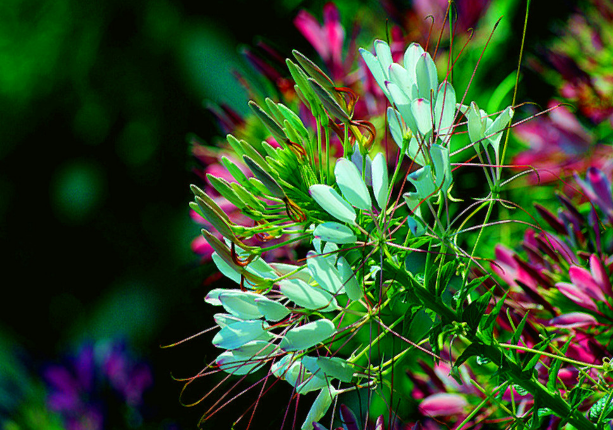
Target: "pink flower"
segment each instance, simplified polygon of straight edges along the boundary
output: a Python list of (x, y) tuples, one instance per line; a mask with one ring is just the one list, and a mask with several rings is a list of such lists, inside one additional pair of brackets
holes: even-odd
[(468, 403), (462, 395), (447, 393), (438, 393), (429, 396), (420, 403), (418, 408), (421, 413), (427, 416), (437, 417), (438, 416), (447, 416), (463, 414), (465, 409), (468, 405)]
[(294, 24), (298, 29), (311, 44), (329, 68), (334, 80), (338, 80), (343, 78), (345, 74), (343, 63), (342, 54), (345, 32), (340, 20), (338, 9), (333, 3), (326, 3), (323, 9), (323, 25), (320, 25), (316, 18), (305, 10), (301, 10), (294, 20)]

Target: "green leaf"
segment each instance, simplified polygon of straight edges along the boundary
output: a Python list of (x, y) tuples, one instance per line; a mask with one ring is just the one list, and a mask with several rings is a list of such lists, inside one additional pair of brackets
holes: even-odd
[(389, 187), (389, 182), (386, 158), (382, 153), (378, 153), (374, 158), (372, 164), (372, 182), (373, 192), (378, 205), (381, 210), (385, 209), (387, 202)]
[(336, 331), (334, 324), (328, 319), (322, 319), (291, 329), (286, 332), (279, 345), (280, 348), (285, 351), (303, 351), (324, 341), (334, 334)]
[(480, 327), (482, 330), (489, 327), (493, 325), (499, 314), (506, 299), (508, 292), (508, 290), (501, 299), (500, 297), (496, 304), (489, 314), (483, 316), (480, 325)]
[(286, 297), (301, 307), (312, 310), (321, 310), (327, 312), (338, 309), (336, 299), (328, 292), (320, 288), (313, 287), (300, 279), (285, 279), (278, 283), (280, 292)]
[(523, 332), (523, 330), (528, 318), (529, 312), (526, 312), (526, 313), (515, 330), (509, 342), (510, 343), (514, 345), (516, 345), (519, 341)]
[(418, 343), (427, 336), (429, 332), (433, 325), (432, 319), (424, 309), (421, 309), (413, 315), (408, 331), (407, 335), (408, 339), (416, 343)]
[(339, 158), (336, 162), (335, 170), (334, 170), (336, 181), (345, 199), (354, 206), (363, 210), (370, 210), (372, 205), (370, 194), (355, 164), (345, 158)]
[(286, 63), (290, 72), (290, 73), (296, 84), (294, 87), (296, 92), (303, 102), (311, 111), (316, 118), (321, 118), (323, 116), (323, 109), (320, 102), (308, 82), (308, 75), (299, 67), (289, 59), (286, 59)]
[(206, 175), (208, 180), (215, 190), (222, 196), (239, 209), (245, 208), (245, 204), (238, 196), (231, 187), (229, 183), (225, 179), (213, 176), (213, 175), (209, 173)]
[(332, 90), (335, 86), (334, 82), (312, 61), (297, 50), (293, 50), (292, 52), (297, 61), (311, 78), (324, 88), (328, 90)]
[(473, 342), (466, 348), (464, 350), (457, 359), (454, 364), (454, 367), (458, 367), (468, 360), (470, 357), (483, 355), (484, 349), (483, 345), (477, 342)]
[(613, 418), (613, 397), (608, 393), (596, 402), (590, 409), (588, 413), (589, 419), (594, 422), (601, 422), (605, 419)]
[(492, 293), (488, 291), (487, 293), (486, 293), (478, 299), (472, 302), (463, 312), (462, 317), (464, 322), (468, 323), (473, 332), (476, 332), (480, 322), (481, 318), (484, 314), (486, 310), (490, 300)]
[(309, 187), (309, 193), (318, 204), (327, 212), (332, 216), (341, 221), (351, 224), (355, 224), (356, 214), (355, 210), (332, 188), (329, 186), (321, 184), (316, 184)]
[(338, 244), (350, 244), (356, 242), (357, 238), (351, 229), (343, 224), (341, 224), (334, 222), (325, 222), (325, 223), (318, 225), (313, 232), (313, 236), (327, 242), (332, 242)]
[(316, 94), (329, 114), (345, 123), (352, 121), (349, 115), (334, 98), (331, 93), (318, 82), (310, 77), (308, 81), (315, 94)]
[(337, 263), (337, 267), (346, 293), (350, 300), (355, 301), (360, 300), (364, 294), (363, 290), (355, 276), (355, 275), (351, 266), (343, 256), (339, 256)]
[(282, 127), (267, 113), (256, 103), (253, 101), (249, 101), (248, 105), (252, 110), (255, 114), (270, 132), (277, 141), (281, 143), (286, 141), (287, 137), (283, 131)]
[(281, 187), (271, 175), (264, 170), (252, 159), (249, 156), (245, 155), (242, 157), (249, 168), (253, 173), (258, 180), (261, 181), (268, 190), (272, 196), (281, 199), (285, 199), (286, 197), (285, 193)]

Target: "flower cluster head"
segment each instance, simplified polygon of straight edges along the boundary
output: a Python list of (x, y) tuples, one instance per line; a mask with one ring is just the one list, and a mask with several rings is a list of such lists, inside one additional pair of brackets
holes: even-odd
[[(612, 262), (603, 252), (611, 242), (598, 225), (613, 216), (613, 202), (606, 172), (594, 168), (576, 179), (580, 192), (559, 198), (563, 208), (556, 216), (540, 205), (536, 209), (555, 233), (528, 231), (524, 243), (529, 262), (503, 246), (496, 249), (497, 262), (490, 269), (508, 284), (495, 284), (478, 256), (481, 234), (508, 221), (491, 219), (498, 203), (509, 208), (502, 196), (506, 185), (521, 175), (504, 179), (506, 140), (515, 112), (514, 105), (498, 110), (500, 96), (492, 97), (485, 110), (468, 98), (460, 78), (451, 82), (452, 61), (443, 74), (432, 54), (416, 42), (401, 48), (392, 33), (392, 45), (376, 39), (373, 49), (359, 49), (359, 74), (340, 53), (345, 35), (334, 6), (327, 4), (322, 25), (304, 11), (295, 23), (313, 45), (333, 77), (297, 50), (286, 63), (291, 79), (284, 80), (280, 96), (250, 100), (251, 117), (227, 136), (226, 153), (209, 166), (204, 189), (194, 185), (191, 209), (203, 221), (202, 240), (218, 272), (231, 282), (209, 290), (204, 300), (215, 309), (212, 343), (216, 355), (204, 371), (186, 382), (215, 372), (236, 383), (202, 416), (204, 421), (239, 396), (257, 389), (262, 397), (274, 383), (291, 392), (281, 427), (286, 426), (292, 401), (297, 403), (294, 419), (304, 429), (326, 429), (323, 419), (334, 404), (346, 429), (378, 427), (387, 428), (487, 426), (490, 422), (530, 428), (560, 428), (561, 421), (583, 430), (593, 429), (609, 417), (608, 390), (610, 363), (604, 358), (610, 335), (611, 287), (608, 275)], [(464, 184), (459, 175), (466, 170), (483, 171), (486, 195), (466, 201), (457, 198)], [(369, 411), (362, 427), (343, 401), (355, 402), (367, 397)], [(557, 121), (548, 131), (587, 137), (576, 124)], [(305, 397), (310, 407), (304, 418), (298, 416), (298, 401)], [(233, 393), (242, 381), (253, 382), (248, 389)], [(468, 232), (478, 232), (476, 240), (466, 240)], [(590, 389), (581, 390), (586, 381), (594, 382)], [(252, 420), (260, 397), (253, 404)]]
[[(321, 419), (338, 395), (363, 389), (378, 390), (381, 378), (390, 372), (394, 364), (427, 337), (437, 318), (426, 311), (420, 293), (412, 292), (412, 285), (427, 285), (436, 296), (444, 293), (460, 264), (460, 258), (470, 257), (458, 247), (449, 212), (444, 218), (441, 211), (455, 201), (451, 196), (453, 179), (450, 149), (461, 123), (459, 118), (464, 116), (469, 143), (477, 155), (492, 166), (490, 181), (499, 182), (500, 144), (504, 131), (509, 127), (514, 111), (510, 106), (493, 118), (474, 103), (458, 103), (455, 88), (446, 78), (439, 82), (439, 73), (431, 55), (415, 42), (405, 50), (401, 64), (394, 62), (389, 45), (377, 39), (373, 53), (361, 48), (361, 56), (390, 105), (386, 113), (389, 130), (399, 150), (396, 158), (378, 150), (377, 136), (385, 133), (368, 120), (355, 118), (356, 94), (337, 87), (318, 66), (299, 52), (293, 52), (297, 62), (286, 60), (295, 84), (296, 93), (312, 119), (306, 120), (284, 104), (267, 98), (264, 103), (249, 102), (253, 114), (259, 119), (278, 146), (263, 142), (260, 147), (228, 134), (227, 139), (234, 152), (234, 160), (222, 158), (226, 173), (207, 177), (214, 192), (191, 186), (196, 199), (190, 206), (210, 227), (202, 232), (218, 271), (238, 285), (234, 288), (215, 288), (207, 294), (205, 301), (224, 310), (213, 317), (218, 328), (212, 344), (222, 350), (212, 365), (223, 372), (244, 377), (267, 368), (267, 375), (288, 382), (295, 395), (319, 392), (301, 428), (308, 429)], [(422, 407), (423, 415), (460, 417), (466, 403), (452, 392), (435, 398), (430, 391)], [(373, 358), (372, 348), (387, 333), (410, 342), (395, 357)], [(308, 250), (302, 264), (269, 260), (265, 254), (291, 244), (299, 244)], [(451, 253), (436, 259), (444, 274), (433, 277), (433, 260), (415, 266), (411, 250), (432, 253), (439, 245)], [(241, 224), (217, 202), (220, 195), (251, 222)], [(392, 328), (405, 318), (413, 327), (410, 341)], [(383, 333), (374, 343), (363, 338), (374, 324)], [(330, 142), (333, 136), (340, 141), (341, 155), (331, 157)], [(410, 172), (402, 171), (405, 157), (417, 167)], [(457, 406), (446, 412), (436, 409), (453, 402)], [(316, 125), (314, 131), (308, 124), (313, 120)]]

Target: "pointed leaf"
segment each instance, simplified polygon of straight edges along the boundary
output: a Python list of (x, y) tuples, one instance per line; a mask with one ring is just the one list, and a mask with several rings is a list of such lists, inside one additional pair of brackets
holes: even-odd
[(256, 177), (258, 179), (263, 183), (270, 193), (273, 196), (280, 199), (285, 199), (286, 197), (285, 193), (278, 183), (273, 178), (270, 174), (265, 171), (252, 159), (248, 156), (246, 154), (243, 158), (246, 164)]

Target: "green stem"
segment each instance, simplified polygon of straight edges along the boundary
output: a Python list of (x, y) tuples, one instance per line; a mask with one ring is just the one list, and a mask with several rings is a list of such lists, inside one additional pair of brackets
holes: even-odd
[(536, 350), (531, 348), (515, 345), (504, 343), (499, 343), (500, 346), (504, 348), (519, 350), (533, 353), (546, 356), (552, 358), (578, 366), (583, 367), (588, 367), (593, 368), (599, 370), (603, 370), (605, 366), (599, 365), (591, 364), (571, 359), (566, 357), (553, 354), (544, 351)]

